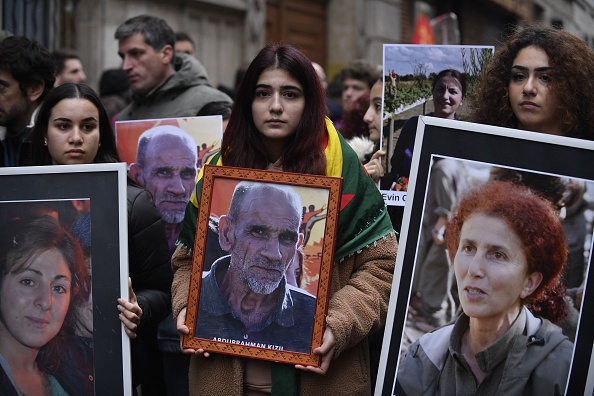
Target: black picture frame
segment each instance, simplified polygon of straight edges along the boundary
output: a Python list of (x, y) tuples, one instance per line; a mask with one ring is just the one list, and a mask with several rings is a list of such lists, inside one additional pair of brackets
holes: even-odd
[(118, 317), (117, 297), (128, 299), (128, 256), (127, 233), (126, 168), (125, 163), (68, 165), (31, 167), (0, 168), (0, 203), (16, 202), (55, 201), (89, 199), (91, 203), (91, 242), (92, 274), (94, 391), (94, 395), (132, 395), (132, 387), (130, 353), (130, 342)]
[[(594, 184), (594, 142), (564, 137), (431, 117), (421, 116), (418, 125), (408, 192), (412, 198), (407, 201), (404, 212), (404, 218), (386, 325), (375, 395), (394, 395), (394, 387), (406, 324), (418, 244), (422, 226), (423, 214), (431, 166), (436, 156), (451, 158), (493, 166), (510, 168), (583, 180)], [(594, 286), (591, 278), (592, 248), (591, 243), (583, 298), (575, 341), (573, 357), (565, 395), (592, 394), (593, 382), (590, 368), (594, 334)]]

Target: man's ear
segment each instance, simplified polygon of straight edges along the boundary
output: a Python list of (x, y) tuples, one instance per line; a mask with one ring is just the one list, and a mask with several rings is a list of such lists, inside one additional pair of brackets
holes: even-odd
[(144, 181), (142, 177), (142, 168), (135, 163), (131, 163), (129, 171), (130, 177), (134, 180), (140, 185), (144, 187)]
[(26, 88), (26, 95), (30, 102), (36, 102), (43, 93), (44, 92), (45, 84), (43, 81), (33, 81), (28, 84)]
[(167, 44), (161, 50), (162, 56), (162, 60), (164, 64), (170, 64), (175, 53), (174, 49), (171, 45)]
[(232, 220), (228, 216), (224, 215), (219, 218), (219, 244), (224, 251), (229, 252), (232, 248), (235, 242), (235, 239)]

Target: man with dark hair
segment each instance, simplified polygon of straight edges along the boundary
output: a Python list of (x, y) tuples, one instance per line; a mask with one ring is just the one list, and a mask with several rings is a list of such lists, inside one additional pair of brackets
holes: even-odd
[[(151, 15), (139, 15), (124, 22), (116, 29), (115, 37), (118, 41), (118, 53), (122, 60), (122, 69), (126, 72), (132, 93), (132, 102), (115, 116), (116, 121), (196, 116), (205, 105), (212, 102), (233, 102), (229, 96), (211, 86), (205, 68), (196, 58), (174, 50), (175, 40), (174, 32), (165, 20)], [(164, 360), (165, 380), (159, 377), (160, 373), (153, 373), (154, 384), (143, 384), (143, 396), (165, 394), (188, 395), (188, 380), (189, 356), (181, 353), (179, 337), (174, 320), (170, 317), (160, 324), (158, 334), (159, 349), (163, 352)], [(151, 359), (154, 368), (162, 362)], [(177, 238), (176, 234), (167, 237)], [(161, 389), (166, 386), (167, 392)]]
[(79, 56), (73, 52), (66, 50), (52, 52), (52, 58), (54, 63), (56, 80), (54, 86), (56, 87), (66, 82), (82, 83), (86, 81), (86, 76)]
[(118, 52), (123, 61), (122, 68), (126, 71), (133, 95), (132, 103), (122, 110), (117, 116), (117, 120), (129, 120), (195, 116), (205, 104), (215, 101), (231, 101), (230, 97), (209, 85), (206, 71), (200, 62), (187, 54), (174, 52), (175, 34), (164, 20), (150, 15), (141, 15), (129, 19), (117, 28), (114, 36), (118, 41)]
[(348, 110), (353, 103), (361, 96), (364, 94), (368, 94), (375, 83), (381, 76), (377, 67), (365, 60), (354, 60), (347, 67), (341, 70), (340, 75), (340, 80), (342, 83), (342, 106), (344, 111)]
[(0, 126), (6, 127), (0, 137), (0, 167), (16, 166), (27, 164), (30, 160), (30, 149), (29, 134), (34, 124), (36, 111), (48, 92), (54, 87), (54, 68), (50, 54), (42, 45), (23, 36), (8, 36), (0, 44)]
[(177, 32), (175, 35), (175, 51), (185, 53), (192, 56), (195, 56), (195, 45), (192, 39), (187, 33), (183, 32)]

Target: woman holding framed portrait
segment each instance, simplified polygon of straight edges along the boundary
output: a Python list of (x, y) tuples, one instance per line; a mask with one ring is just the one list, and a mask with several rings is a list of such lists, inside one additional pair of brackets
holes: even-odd
[[(162, 374), (162, 367), (157, 363), (156, 329), (158, 324), (168, 316), (171, 311), (170, 288), (172, 277), (169, 259), (169, 250), (161, 215), (154, 205), (151, 195), (128, 177), (127, 190), (128, 230), (128, 241), (129, 301), (121, 298), (117, 301), (119, 318), (131, 342), (133, 386), (153, 380)], [(51, 91), (40, 108), (33, 134), (33, 159), (35, 165), (61, 165), (121, 162), (116, 145), (115, 138), (107, 113), (98, 96), (90, 87), (84, 84), (65, 83)]]
[[(213, 158), (209, 164), (226, 166), (339, 177), (343, 178), (341, 209), (338, 218), (338, 227), (326, 325), (321, 345), (312, 352), (321, 357), (320, 367), (289, 365), (189, 349), (183, 351), (193, 354), (190, 366), (190, 392), (195, 395), (216, 394), (265, 394), (281, 390), (296, 395), (318, 395), (321, 389), (330, 394), (341, 394), (347, 388), (351, 394), (371, 395), (367, 335), (384, 325), (395, 262), (397, 243), (384, 203), (374, 182), (366, 173), (357, 156), (327, 118), (324, 90), (310, 60), (300, 51), (291, 45), (268, 45), (260, 51), (248, 68), (239, 89), (229, 122), (223, 137), (221, 154)], [(198, 179), (197, 188), (188, 206), (178, 247), (173, 257), (174, 279), (172, 290), (174, 313), (180, 333), (188, 336), (189, 329), (185, 322), (192, 265), (192, 253), (196, 232), (196, 224), (202, 181), (202, 172)]]

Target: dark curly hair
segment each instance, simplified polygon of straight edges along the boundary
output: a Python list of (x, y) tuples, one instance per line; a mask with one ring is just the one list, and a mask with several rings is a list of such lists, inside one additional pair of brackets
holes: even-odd
[(551, 88), (559, 98), (559, 108), (562, 120), (563, 135), (590, 140), (594, 140), (594, 78), (594, 53), (583, 40), (563, 30), (531, 23), (523, 28), (518, 28), (498, 49), (479, 83), (478, 94), (473, 104), (474, 109), (469, 120), (475, 122), (512, 128), (517, 128), (517, 119), (509, 102), (508, 88), (511, 77), (512, 63), (522, 49), (531, 46), (539, 47), (547, 54), (551, 68), (550, 75), (552, 77)]
[(41, 44), (24, 36), (10, 36), (1, 41), (0, 46), (0, 70), (10, 73), (14, 79), (18, 81), (22, 95), (26, 95), (27, 89), (34, 84), (44, 84), (43, 92), (38, 99), (39, 102), (43, 101), (47, 94), (52, 90), (55, 80), (55, 69), (52, 57), (48, 50)]
[(540, 272), (543, 277), (541, 283), (533, 293), (525, 298), (523, 303), (534, 312), (556, 323), (564, 320), (567, 314), (563, 296), (560, 275), (567, 260), (568, 249), (560, 217), (552, 204), (527, 187), (507, 181), (490, 181), (485, 184), (467, 193), (460, 201), (446, 230), (448, 254), (453, 263), (459, 247), (461, 231), (465, 221), (477, 213), (498, 218), (506, 222), (521, 241), (528, 266), (527, 273)]

